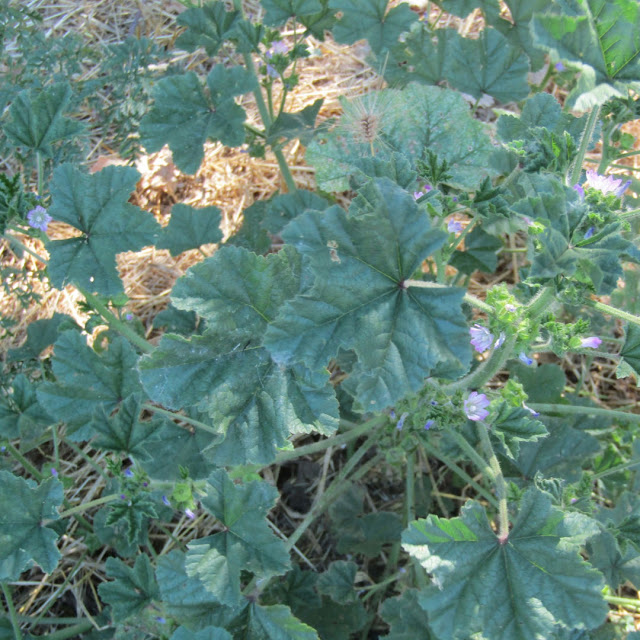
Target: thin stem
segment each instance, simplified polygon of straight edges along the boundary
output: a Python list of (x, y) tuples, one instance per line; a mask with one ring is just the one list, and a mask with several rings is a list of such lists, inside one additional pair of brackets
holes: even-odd
[(499, 540), (502, 545), (507, 541), (509, 533), (509, 525), (507, 495), (507, 486), (498, 460), (490, 440), (488, 429), (483, 421), (476, 422), (481, 442), (484, 448), (489, 461), (490, 466), (494, 476), (494, 483), (499, 504), (498, 516), (499, 520)]
[(620, 213), (618, 217), (623, 218), (636, 216), (640, 214), (640, 208), (636, 209)]
[(3, 236), (9, 243), (12, 243), (19, 247), (22, 250), (30, 255), (46, 266), (48, 263), (48, 261), (25, 245), (24, 243), (17, 239), (17, 237), (12, 234), (5, 233)]
[(580, 141), (580, 145), (569, 175), (569, 187), (578, 183), (582, 171), (582, 167), (587, 150), (589, 146), (598, 121), (600, 110), (600, 106), (595, 106), (589, 114), (587, 122)]
[(609, 417), (615, 420), (620, 420), (633, 423), (640, 423), (640, 414), (631, 413), (595, 407), (574, 405), (536, 403), (532, 403), (528, 406), (536, 411), (546, 414), (571, 415), (588, 415)]
[(298, 447), (291, 451), (287, 450), (279, 452), (276, 457), (274, 464), (280, 464), (293, 459), (323, 451), (332, 446), (339, 446), (350, 442), (365, 434), (377, 429), (389, 421), (385, 415), (381, 415), (367, 421), (345, 433), (327, 438), (323, 440), (304, 446)]
[(37, 185), (37, 191), (39, 196), (42, 196), (44, 191), (44, 160), (41, 153), (38, 151), (36, 154)]
[(23, 467), (27, 471), (40, 483), (46, 477), (41, 472), (24, 457), (16, 447), (9, 442), (7, 442), (6, 446), (7, 450)]
[(640, 317), (636, 316), (624, 311), (598, 301), (587, 299), (584, 303), (588, 306), (590, 306), (608, 315), (610, 315), (629, 322), (638, 326), (640, 326)]
[(10, 588), (8, 584), (0, 581), (0, 586), (4, 595), (7, 604), (9, 616), (16, 640), (22, 640), (23, 638), (20, 628), (15, 609)]
[(66, 640), (81, 637), (82, 634), (94, 628), (93, 622), (87, 620), (87, 621), (53, 632), (47, 633), (46, 637), (50, 640)]
[(405, 495), (404, 499), (405, 505), (405, 528), (415, 519), (415, 450), (407, 454), (407, 463), (405, 471)]
[(594, 480), (597, 480), (634, 467), (640, 465), (640, 461), (631, 461), (615, 466), (601, 472), (595, 474), (590, 477)]
[(179, 413), (167, 410), (148, 403), (144, 403), (141, 408), (167, 417), (173, 420), (177, 419), (187, 423), (201, 430), (212, 434), (220, 438), (224, 435), (218, 430), (213, 427), (202, 422)]
[[(467, 293), (464, 296), (463, 300), (469, 304), (487, 313), (492, 313), (493, 309), (492, 307), (473, 295)], [(437, 283), (421, 280), (408, 279), (404, 281), (404, 287), (431, 288), (442, 288), (446, 286), (440, 283)]]
[(58, 513), (60, 518), (65, 518), (74, 514), (83, 512), (94, 507), (119, 499), (120, 495), (118, 494), (109, 494), (109, 495), (89, 501), (63, 511)]
[(608, 603), (618, 605), (624, 607), (632, 608), (636, 610), (640, 610), (640, 600), (634, 600), (634, 599), (615, 596), (604, 594), (603, 597)]
[(90, 293), (80, 286), (76, 286), (77, 289), (85, 299), (88, 305), (92, 307), (107, 323), (110, 328), (114, 329), (130, 341), (134, 345), (138, 347), (143, 353), (149, 353), (153, 350), (153, 346), (144, 338), (132, 329), (132, 327), (118, 319), (96, 296)]
[(449, 429), (448, 432), (455, 440), (458, 445), (490, 480), (495, 481), (495, 477), (493, 468), (490, 465), (476, 450), (466, 439), (463, 435), (454, 429)]

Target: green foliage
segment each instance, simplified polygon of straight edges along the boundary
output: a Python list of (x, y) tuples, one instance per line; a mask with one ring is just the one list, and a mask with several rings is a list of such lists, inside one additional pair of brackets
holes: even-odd
[(400, 597), (388, 598), (383, 604), (380, 614), (383, 619), (390, 624), (391, 629), (389, 635), (383, 637), (387, 640), (436, 640), (429, 628), (427, 613), (420, 607), (418, 599), (419, 592), (414, 589), (406, 590)]
[(493, 273), (497, 266), (497, 253), (503, 246), (501, 241), (497, 238), (487, 233), (478, 225), (465, 237), (465, 251), (455, 250), (449, 263), (465, 274), (471, 274), (477, 270), (489, 273)]
[(290, 18), (294, 17), (298, 18), (302, 18), (316, 15), (322, 12), (323, 8), (320, 0), (264, 0), (262, 4), (265, 11), (265, 23), (271, 25), (276, 25), (284, 23)]
[(213, 58), (227, 38), (234, 37), (237, 24), (241, 17), (239, 11), (226, 11), (224, 2), (215, 1), (205, 4), (201, 7), (191, 7), (179, 15), (177, 19), (178, 25), (186, 27), (186, 31), (181, 34), (176, 41), (176, 46), (187, 51), (193, 51), (202, 46), (208, 55)]
[(80, 236), (47, 242), (47, 248), (50, 254), (48, 273), (52, 283), (57, 288), (62, 288), (70, 283), (107, 296), (114, 296), (124, 290), (116, 268), (115, 255), (125, 251), (134, 251), (154, 242), (159, 226), (153, 217), (127, 202), (140, 176), (134, 168), (110, 166), (92, 175), (81, 172), (74, 165), (64, 164), (55, 168), (50, 186), (52, 202), (49, 212), (52, 217), (73, 227), (81, 232)]
[(27, 340), (18, 348), (9, 350), (7, 356), (8, 362), (37, 360), (44, 349), (55, 343), (60, 333), (67, 330), (80, 328), (70, 316), (55, 312), (51, 318), (37, 320), (27, 326)]
[(12, 392), (0, 397), (0, 437), (9, 439), (20, 438), (24, 447), (36, 440), (51, 423), (51, 418), (47, 412), (38, 402), (36, 395), (36, 387), (24, 374), (19, 374), (12, 380)]
[[(477, 503), (468, 502), (463, 508), (460, 517), (446, 520), (433, 516), (412, 523), (403, 536), (403, 546), (433, 577), (440, 587), (432, 586), (422, 590), (418, 597), (420, 605), (429, 615), (430, 626), (438, 636), (456, 639), (473, 635), (494, 640), (521, 639), (535, 639), (549, 636), (556, 627), (594, 629), (606, 618), (607, 608), (601, 594), (601, 576), (581, 559), (578, 546), (564, 528), (561, 513), (553, 509), (548, 494), (532, 489), (525, 494), (508, 540), (501, 542), (492, 529), (483, 508)], [(536, 607), (528, 607), (531, 598), (536, 598)], [(457, 615), (451, 616), (451, 607), (456, 607)]]
[(14, 475), (2, 469), (0, 473), (0, 502), (3, 506), (0, 515), (0, 581), (19, 581), (21, 572), (35, 562), (47, 573), (51, 573), (57, 566), (60, 556), (56, 543), (58, 535), (49, 525), (58, 518), (57, 508), (63, 501), (63, 486), (56, 478), (49, 478), (38, 485), (34, 482)]
[(221, 211), (216, 207), (206, 207), (199, 209), (184, 204), (177, 204), (173, 206), (169, 224), (163, 229), (156, 243), (157, 248), (168, 249), (173, 257), (185, 251), (197, 248), (205, 244), (216, 243), (222, 241), (222, 233), (219, 227), (221, 220)]
[(507, 403), (502, 403), (496, 413), (492, 427), (492, 435), (500, 442), (507, 456), (513, 459), (517, 459), (520, 449), (520, 442), (534, 442), (545, 438), (548, 434), (547, 428), (540, 421), (532, 419), (532, 413), (525, 408), (511, 406)]

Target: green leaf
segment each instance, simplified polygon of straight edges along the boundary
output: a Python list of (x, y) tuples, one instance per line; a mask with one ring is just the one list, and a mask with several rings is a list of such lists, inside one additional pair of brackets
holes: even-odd
[(202, 506), (222, 524), (225, 529), (213, 535), (190, 542), (185, 562), (186, 571), (190, 576), (199, 578), (221, 603), (231, 606), (237, 605), (241, 597), (241, 571), (250, 571), (262, 579), (285, 573), (290, 566), (289, 556), (283, 542), (272, 533), (266, 521), (266, 514), (273, 506), (278, 496), (278, 491), (268, 483), (255, 481), (242, 485), (235, 485), (224, 470), (217, 470), (210, 475), (204, 489), (205, 495), (200, 498)]
[(25, 446), (39, 437), (47, 427), (54, 422), (50, 416), (38, 402), (36, 395), (36, 386), (31, 383), (25, 375), (19, 373), (11, 383), (12, 393), (0, 397), (0, 438), (12, 439), (21, 438), (21, 450), (25, 452)]
[(621, 363), (618, 367), (617, 376), (622, 377), (618, 372), (623, 363), (629, 366), (635, 374), (637, 380), (640, 380), (640, 327), (629, 323), (626, 328), (624, 344), (620, 352), (621, 359)]
[(362, 170), (362, 160), (373, 157), (388, 161), (394, 152), (406, 156), (415, 170), (418, 160), (426, 159), (428, 151), (436, 153), (439, 161), (449, 162), (452, 186), (473, 190), (488, 176), (496, 173), (489, 165), (489, 158), (494, 149), (481, 124), (470, 116), (469, 107), (458, 92), (412, 83), (402, 90), (389, 89), (373, 92), (348, 104), (338, 126), (326, 135), (318, 136), (307, 148), (306, 161), (316, 168), (316, 178), (319, 188), (326, 191), (344, 191), (350, 188), (349, 178)]
[(293, 616), (290, 609), (284, 605), (264, 606), (251, 602), (244, 610), (242, 615), (235, 621), (231, 629), (238, 640), (319, 640), (316, 631)]
[(170, 146), (176, 166), (182, 171), (189, 174), (196, 173), (204, 157), (204, 145), (207, 140), (219, 141), (226, 146), (234, 147), (243, 143), (245, 135), (243, 126), (246, 116), (244, 109), (235, 103), (234, 97), (252, 91), (255, 86), (255, 78), (241, 66), (226, 68), (217, 64), (208, 74), (206, 84), (209, 93), (205, 92), (195, 72), (161, 78), (152, 90), (155, 102), (150, 112), (141, 120), (140, 131), (142, 143), (149, 152), (159, 151), (166, 143)]
[(220, 603), (198, 578), (189, 577), (184, 568), (185, 554), (175, 550), (159, 557), (157, 565), (156, 576), (167, 615), (172, 617), (179, 623), (197, 631), (212, 626), (227, 627), (234, 616), (234, 611)]
[(18, 348), (9, 350), (7, 356), (7, 362), (37, 360), (43, 350), (54, 343), (61, 332), (70, 329), (81, 329), (69, 315), (54, 312), (53, 317), (37, 320), (29, 324), (27, 328), (27, 340)]
[(58, 534), (48, 525), (59, 518), (57, 508), (63, 502), (63, 485), (56, 478), (50, 478), (37, 485), (32, 481), (14, 475), (7, 471), (0, 471), (0, 502), (3, 506), (0, 512), (0, 581), (15, 581), (20, 579), (20, 574), (34, 562), (38, 564), (45, 573), (52, 573), (58, 563), (60, 556), (56, 546)]
[(226, 11), (224, 2), (215, 1), (205, 4), (201, 7), (191, 7), (181, 13), (177, 18), (178, 25), (188, 28), (177, 39), (175, 44), (177, 48), (192, 52), (202, 46), (209, 57), (215, 56), (222, 44), (234, 35), (237, 24), (242, 14), (238, 11)]
[(115, 255), (127, 251), (136, 251), (147, 245), (153, 244), (160, 226), (151, 215), (128, 203), (131, 194), (140, 176), (136, 170), (130, 167), (109, 166), (92, 175), (83, 173), (73, 165), (63, 164), (55, 169), (50, 187), (52, 202), (49, 212), (53, 219), (65, 222), (81, 232), (81, 236), (60, 240), (54, 240), (47, 243), (49, 254), (48, 274), (54, 287), (62, 288), (71, 282), (90, 291), (113, 297), (122, 292), (123, 287), (116, 268)]
[(265, 24), (272, 25), (278, 25), (283, 24), (291, 18), (307, 17), (322, 12), (323, 6), (319, 0), (262, 0), (262, 5), (266, 13), (264, 19)]
[(439, 0), (435, 3), (447, 12), (461, 18), (465, 18), (477, 8), (481, 8), (487, 19), (500, 14), (500, 7), (497, 0)]
[(575, 15), (560, 14), (556, 15), (537, 15), (532, 19), (531, 28), (535, 43), (548, 51), (553, 51), (557, 57), (583, 68), (583, 77), (578, 89), (569, 96), (570, 106), (580, 110), (585, 110), (603, 102), (613, 96), (626, 97), (628, 90), (636, 88), (640, 78), (640, 5), (634, 0), (585, 0), (574, 5)]
[(195, 633), (186, 628), (181, 626), (171, 636), (170, 640), (233, 640), (231, 635), (226, 630), (219, 627), (207, 627)]
[(328, 4), (329, 0), (320, 0), (322, 8), (320, 12), (310, 15), (300, 17), (298, 21), (305, 26), (306, 30), (305, 35), (312, 35), (320, 41), (324, 41), (325, 37), (325, 31), (331, 31), (336, 22), (333, 10), (329, 8)]
[(289, 222), (307, 210), (313, 210), (324, 211), (330, 206), (328, 201), (314, 192), (299, 189), (292, 193), (277, 195), (268, 203), (264, 224), (265, 229), (273, 234), (279, 234)]
[(626, 545), (622, 551), (614, 535), (606, 531), (602, 532), (588, 541), (586, 549), (589, 556), (589, 562), (603, 574), (607, 583), (612, 589), (616, 589), (628, 581), (636, 587), (640, 586), (640, 555), (637, 549), (631, 545)]
[(162, 231), (155, 247), (161, 249), (168, 249), (173, 257), (185, 251), (197, 248), (205, 244), (211, 244), (221, 242), (223, 235), (219, 227), (221, 220), (221, 212), (217, 207), (211, 206), (199, 209), (183, 204), (175, 204), (172, 208), (170, 222)]
[(158, 516), (154, 500), (147, 493), (139, 493), (110, 503), (105, 525), (117, 527), (119, 525), (123, 526), (126, 536), (127, 541), (130, 545), (139, 540), (141, 533), (147, 530), (149, 518), (157, 518)]
[(340, 604), (345, 604), (356, 600), (356, 595), (354, 589), (354, 582), (358, 568), (355, 563), (348, 561), (335, 561), (330, 564), (328, 569), (318, 577), (317, 588), (320, 593), (329, 596), (336, 602)]
[(532, 419), (532, 414), (527, 409), (511, 406), (504, 402), (500, 406), (491, 427), (491, 434), (499, 441), (507, 455), (514, 460), (519, 454), (521, 442), (533, 442), (547, 436), (548, 432), (545, 426), (540, 421)]
[(401, 33), (408, 31), (412, 23), (417, 21), (417, 16), (412, 12), (407, 4), (403, 3), (386, 12), (388, 0), (329, 0), (329, 7), (335, 11), (342, 11), (342, 17), (333, 28), (333, 35), (336, 41), (345, 44), (352, 44), (359, 40), (367, 39), (373, 52), (377, 54), (392, 47), (398, 40)]
[(123, 454), (134, 457), (139, 460), (144, 460), (148, 459), (147, 446), (149, 439), (156, 437), (155, 432), (158, 427), (158, 423), (138, 422), (141, 408), (141, 396), (136, 394), (128, 397), (123, 401), (119, 410), (115, 416), (110, 416), (110, 412), (105, 411), (104, 404), (98, 408), (91, 423), (91, 428), (98, 434), (91, 443), (94, 448)]
[(40, 154), (46, 158), (52, 158), (54, 153), (52, 145), (60, 141), (75, 137), (81, 133), (85, 126), (62, 115), (67, 108), (71, 99), (72, 93), (70, 86), (66, 82), (53, 84), (41, 90), (30, 89), (20, 92), (13, 101), (9, 110), (9, 121), (4, 123), (3, 131), (14, 145), (24, 147)]
[(99, 509), (93, 518), (93, 523), (94, 531), (99, 542), (111, 548), (120, 556), (126, 558), (136, 558), (140, 553), (140, 547), (149, 545), (148, 530), (148, 518), (144, 518), (138, 532), (137, 538), (131, 542), (128, 541), (128, 524), (123, 520), (119, 520), (111, 525), (107, 525), (107, 520), (112, 512), (109, 506)]
[(560, 399), (567, 383), (565, 374), (562, 368), (556, 364), (546, 363), (536, 367), (528, 367), (518, 361), (509, 366), (509, 370), (515, 374), (519, 382), (523, 385), (524, 389), (528, 396), (528, 402), (533, 403), (555, 403)]
[(459, 517), (447, 520), (433, 516), (412, 523), (403, 536), (403, 546), (433, 577), (437, 584), (422, 591), (419, 596), (420, 605), (428, 613), (431, 627), (438, 637), (460, 640), (472, 637), (495, 640), (537, 640), (550, 637), (555, 628), (594, 628), (603, 622), (609, 610), (601, 594), (602, 582), (600, 574), (583, 561), (579, 554), (579, 546), (568, 537), (562, 522), (562, 513), (552, 507), (549, 495), (531, 488), (524, 495), (517, 518), (506, 542), (502, 544), (491, 527), (483, 507), (472, 501), (465, 504)]
[(163, 328), (166, 332), (177, 333), (181, 335), (188, 336), (195, 333), (204, 326), (204, 322), (199, 324), (195, 312), (187, 312), (176, 309), (173, 305), (169, 304), (167, 308), (159, 312), (153, 319), (153, 329), (159, 329)]
[(389, 598), (385, 600), (380, 610), (380, 615), (391, 627), (389, 635), (384, 636), (384, 640), (437, 640), (429, 629), (427, 613), (420, 607), (418, 600), (418, 591), (414, 589), (409, 589), (399, 596), (394, 598)]
[(530, 92), (527, 78), (529, 67), (527, 56), (519, 49), (512, 46), (507, 39), (496, 30), (491, 28), (484, 28), (477, 39), (460, 37), (455, 30), (448, 30), (447, 37), (454, 39), (450, 46), (450, 57), (445, 69), (445, 76), (451, 85), (479, 99), (486, 93), (502, 103), (523, 100)]
[(266, 140), (266, 144), (270, 145), (274, 145), (284, 138), (284, 140), (291, 140), (298, 137), (304, 145), (308, 145), (313, 135), (315, 128), (315, 122), (323, 102), (324, 98), (319, 98), (312, 104), (297, 112), (291, 113), (282, 112), (273, 122), (268, 131)]
[(112, 557), (108, 558), (106, 562), (106, 574), (113, 581), (101, 583), (98, 588), (101, 599), (111, 606), (116, 621), (120, 622), (132, 616), (140, 614), (152, 601), (159, 599), (159, 591), (148, 555), (143, 554), (138, 556), (133, 567), (130, 567), (120, 560)]
[[(55, 344), (52, 366), (57, 382), (43, 382), (37, 389), (38, 401), (55, 419), (65, 421), (69, 429), (76, 430), (88, 424), (95, 410), (102, 406), (110, 414), (127, 396), (142, 391), (136, 370), (137, 356), (132, 347), (124, 338), (118, 337), (111, 344), (109, 349), (100, 356), (86, 345), (85, 338), (75, 330), (62, 333)], [(76, 434), (77, 437), (90, 437), (88, 429)]]
[(438, 363), (452, 361), (461, 373), (469, 363), (468, 328), (460, 307), (463, 291), (452, 288), (405, 288), (404, 281), (412, 276), (427, 256), (442, 246), (446, 234), (430, 228), (428, 217), (418, 208), (411, 196), (385, 178), (370, 184), (355, 206), (359, 213), (348, 215), (336, 205), (323, 213), (307, 212), (289, 224), (282, 236), (307, 258), (316, 279), (314, 288), (284, 304), (280, 317), (267, 328), (265, 344), (278, 364), (287, 365), (301, 361), (315, 372), (323, 369), (341, 348), (355, 351), (359, 359), (352, 372), (357, 397), (367, 409), (380, 409), (392, 404), (411, 390), (417, 391)]
[(453, 254), (450, 264), (463, 273), (469, 275), (478, 270), (487, 273), (494, 273), (497, 267), (497, 253), (503, 246), (502, 241), (494, 236), (490, 235), (477, 226), (465, 237), (465, 251), (456, 250)]

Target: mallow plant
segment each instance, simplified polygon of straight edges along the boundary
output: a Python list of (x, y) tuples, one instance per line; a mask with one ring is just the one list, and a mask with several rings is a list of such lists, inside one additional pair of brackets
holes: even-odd
[[(74, 114), (74, 86), (56, 77), (38, 87), (8, 85), (2, 132), (23, 170), (0, 178), (0, 226), (12, 251), (34, 253), (51, 288), (76, 288), (90, 320), (82, 327), (62, 313), (30, 324), (26, 341), (4, 359), (0, 404), (0, 577), (5, 637), (249, 640), (384, 638), (399, 640), (564, 640), (638, 637), (620, 616), (607, 620), (612, 608), (640, 609), (634, 589), (640, 587), (639, 414), (616, 407), (589, 385), (589, 366), (609, 367), (633, 395), (628, 379), (640, 374), (640, 318), (632, 300), (637, 292), (637, 182), (620, 162), (637, 151), (620, 125), (636, 117), (640, 67), (640, 11), (635, 0), (505, 1), (510, 16), (493, 0), (436, 3), (459, 18), (480, 8), (486, 25), (476, 38), (466, 37), (402, 3), (388, 8), (386, 0), (262, 0), (262, 17), (247, 15), (238, 0), (190, 6), (178, 16), (176, 48), (208, 55), (207, 76), (173, 66), (154, 81), (140, 103), (139, 142), (150, 154), (167, 145), (180, 172), (197, 172), (208, 140), (276, 158), (287, 190), (247, 207), (240, 230), (223, 244), (219, 208), (174, 204), (166, 227), (129, 201), (140, 175), (131, 166), (110, 166), (91, 174), (64, 151), (87, 132)], [(298, 63), (311, 54), (309, 36), (344, 43), (368, 40), (373, 68), (383, 69), (388, 87), (348, 102), (339, 121), (317, 125), (321, 100), (293, 113), (285, 109), (298, 80)], [(175, 255), (213, 242), (219, 247), (174, 283), (170, 306), (153, 321), (165, 331), (150, 338), (132, 311), (116, 266), (116, 255), (151, 245)], [(17, 606), (28, 585), (43, 584), (60, 595), (70, 579), (57, 572), (62, 540), (77, 542), (83, 561), (100, 564), (95, 610), (77, 618), (55, 617), (55, 594), (36, 616)], [(325, 462), (320, 489), (295, 520), (273, 518), (283, 497), (275, 471), (320, 454)], [(102, 494), (78, 502), (72, 476), (64, 477), (64, 451), (83, 456), (102, 481)], [(282, 148), (293, 139), (301, 139), (317, 180), (317, 191), (298, 190)], [(552, 78), (570, 90), (565, 107), (543, 89)], [(261, 122), (250, 124), (238, 99), (252, 95)], [(365, 487), (383, 478), (393, 486), (365, 504)], [(68, 225), (65, 240), (47, 237), (51, 221)], [(498, 118), (476, 119), (487, 95)], [(42, 240), (43, 256), (26, 246), (24, 235)], [(547, 68), (543, 83), (532, 86), (528, 73)], [(468, 291), (474, 273), (490, 285)], [(347, 208), (335, 203), (337, 192), (346, 192)]]

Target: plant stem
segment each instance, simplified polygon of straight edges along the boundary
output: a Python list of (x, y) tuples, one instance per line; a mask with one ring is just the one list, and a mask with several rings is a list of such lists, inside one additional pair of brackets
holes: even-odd
[(167, 417), (174, 420), (178, 419), (187, 423), (201, 430), (212, 434), (221, 439), (223, 435), (215, 428), (202, 422), (179, 413), (164, 409), (148, 403), (144, 403), (141, 408)]
[(581, 138), (579, 148), (573, 165), (568, 176), (569, 181), (567, 186), (572, 186), (578, 183), (582, 171), (582, 167), (587, 150), (589, 146), (598, 121), (600, 110), (600, 106), (595, 106), (589, 114), (586, 125)]
[(309, 455), (323, 451), (332, 446), (339, 446), (352, 441), (365, 434), (377, 429), (388, 422), (388, 416), (380, 415), (361, 424), (345, 433), (336, 436), (332, 436), (314, 443), (296, 448), (292, 451), (286, 450), (278, 453), (273, 464), (281, 464), (289, 460), (295, 459), (305, 455)]
[(19, 247), (22, 250), (30, 255), (46, 266), (48, 263), (48, 261), (25, 245), (24, 243), (19, 240), (14, 235), (5, 233), (3, 236), (9, 243), (12, 243)]
[(590, 477), (594, 480), (598, 480), (608, 476), (634, 467), (640, 465), (640, 461), (631, 461), (624, 463), (595, 474)]
[(119, 494), (111, 494), (89, 501), (68, 509), (59, 513), (60, 518), (65, 518), (71, 515), (82, 512), (97, 506), (111, 502), (119, 498)]
[(91, 621), (85, 621), (58, 631), (47, 633), (46, 637), (50, 640), (66, 640), (81, 637), (81, 634), (95, 628)]
[(44, 161), (40, 152), (38, 151), (36, 154), (37, 185), (37, 191), (39, 196), (42, 196), (44, 191)]
[(85, 299), (88, 305), (94, 309), (107, 323), (109, 327), (114, 329), (130, 341), (134, 345), (138, 347), (143, 353), (149, 353), (153, 350), (153, 346), (144, 338), (137, 333), (128, 325), (119, 319), (94, 295), (79, 286), (75, 286)]
[(640, 326), (640, 317), (636, 316), (624, 311), (598, 301), (588, 299), (583, 302), (586, 305), (596, 309), (608, 315), (610, 315), (629, 322), (638, 326)]
[(39, 470), (26, 459), (16, 447), (9, 442), (7, 442), (6, 446), (7, 450), (23, 467), (27, 471), (40, 483), (46, 477)]
[(447, 431), (455, 440), (460, 447), (467, 455), (491, 481), (495, 481), (495, 477), (493, 468), (490, 465), (476, 450), (467, 440), (463, 435), (453, 428)]
[(499, 537), (500, 544), (506, 543), (509, 533), (509, 525), (507, 495), (507, 489), (500, 465), (490, 440), (487, 427), (483, 421), (477, 421), (476, 423), (481, 442), (484, 448), (489, 461), (490, 466), (494, 476), (494, 483), (499, 505), (498, 513), (499, 523)]
[(640, 214), (640, 208), (636, 209), (620, 213), (618, 217), (623, 218), (632, 217), (636, 216)]
[(640, 600), (634, 600), (634, 599), (615, 596), (605, 594), (603, 596), (606, 601), (611, 604), (615, 604), (620, 606), (633, 608), (639, 611), (640, 607)]
[(11, 591), (9, 585), (3, 582), (0, 582), (0, 586), (4, 595), (7, 605), (10, 620), (16, 640), (22, 640), (23, 638), (13, 602)]
[[(469, 304), (487, 313), (492, 313), (493, 309), (492, 307), (473, 295), (467, 293), (464, 296), (463, 300)], [(408, 279), (404, 281), (405, 287), (430, 288), (442, 288), (446, 286), (440, 283), (420, 280)]]
[(571, 415), (588, 415), (601, 416), (633, 423), (640, 423), (640, 414), (626, 412), (595, 407), (572, 405), (557, 404), (533, 403), (528, 406), (536, 411), (546, 414)]

